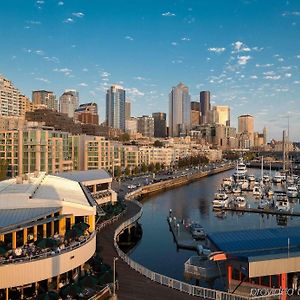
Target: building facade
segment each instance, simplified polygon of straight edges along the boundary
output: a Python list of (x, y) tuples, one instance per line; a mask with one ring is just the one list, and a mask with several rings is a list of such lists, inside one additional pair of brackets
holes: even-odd
[(125, 120), (125, 129), (126, 133), (130, 134), (131, 135), (136, 134), (138, 131), (138, 122), (137, 118), (132, 117), (129, 119)]
[(74, 118), (75, 122), (78, 122), (84, 124), (88, 124), (99, 125), (99, 121), (98, 108), (97, 104), (93, 102), (88, 103), (82, 104), (75, 110), (74, 114)]
[(156, 137), (165, 138), (167, 135), (166, 118), (166, 113), (160, 112), (155, 112), (157, 113), (152, 113), (152, 116), (154, 120), (154, 137)]
[(238, 117), (238, 130), (240, 147), (243, 148), (249, 148), (253, 146), (254, 144), (254, 117), (248, 114), (246, 115), (242, 115)]
[(150, 116), (143, 116), (137, 118), (137, 130), (139, 134), (140, 132), (143, 136), (148, 137), (153, 137), (154, 135), (154, 118)]
[(131, 117), (131, 103), (129, 99), (126, 99), (125, 104), (125, 120), (129, 120)]
[(52, 91), (41, 90), (37, 90), (32, 92), (32, 103), (37, 107), (42, 107), (58, 111), (58, 102), (55, 95)]
[(210, 91), (201, 91), (200, 94), (200, 108), (201, 120), (201, 124), (206, 124), (211, 122), (210, 117), (211, 106), (210, 101)]
[(175, 87), (173, 87), (169, 95), (169, 135), (173, 137), (175, 136), (186, 135), (189, 133), (190, 127), (190, 97), (188, 87), (183, 84), (184, 83), (180, 83)]
[(78, 92), (75, 90), (66, 90), (61, 96), (59, 102), (59, 111), (62, 113), (67, 114), (68, 117), (73, 118), (75, 110), (78, 108), (79, 104), (79, 92)]
[(216, 105), (218, 106), (213, 106), (212, 111), (212, 123), (218, 124), (226, 126), (230, 126), (230, 110), (229, 106), (222, 106)]
[(125, 101), (126, 97), (125, 95), (125, 91), (122, 86), (117, 85), (113, 85), (107, 90), (106, 97), (106, 121), (108, 126), (114, 128), (120, 129), (124, 131), (125, 131)]

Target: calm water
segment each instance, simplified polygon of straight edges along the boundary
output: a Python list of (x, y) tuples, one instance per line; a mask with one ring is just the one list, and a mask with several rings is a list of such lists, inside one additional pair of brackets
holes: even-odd
[[(209, 177), (185, 186), (156, 195), (148, 199), (143, 202), (143, 215), (140, 221), (143, 229), (143, 236), (141, 241), (131, 254), (131, 258), (152, 270), (183, 281), (184, 262), (196, 252), (181, 249), (177, 250), (166, 220), (171, 207), (174, 216), (181, 219), (190, 220), (200, 223), (205, 229), (207, 233), (212, 232), (238, 230), (254, 228), (265, 228), (278, 226), (275, 216), (271, 216), (245, 213), (246, 214), (239, 214), (232, 212), (227, 212), (224, 218), (217, 217), (215, 212), (212, 209), (211, 203), (215, 192), (219, 188), (223, 178), (231, 176), (233, 172), (232, 170)], [(300, 218), (296, 217), (292, 218), (288, 217), (288, 226), (295, 226), (300, 225)], [(256, 169), (249, 169), (248, 174), (260, 175), (260, 170)], [(257, 207), (257, 201), (250, 199), (249, 203), (251, 207)], [(295, 206), (295, 211), (300, 211), (300, 207), (297, 200)], [(247, 199), (252, 197), (252, 193), (244, 193)]]

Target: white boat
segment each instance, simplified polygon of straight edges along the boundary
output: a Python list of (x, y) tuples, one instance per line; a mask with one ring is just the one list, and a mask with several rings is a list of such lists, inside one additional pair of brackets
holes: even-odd
[(264, 174), (262, 179), (264, 183), (266, 183), (270, 182), (270, 176), (266, 174), (265, 175)]
[(233, 183), (234, 182), (232, 177), (226, 177), (228, 178), (224, 178), (223, 181), (222, 185), (224, 188), (231, 187)]
[(267, 191), (266, 189), (266, 193), (268, 197), (272, 197), (274, 194), (274, 192), (270, 187)]
[(245, 197), (239, 196), (235, 198), (233, 202), (234, 202), (235, 207), (244, 208), (246, 207), (247, 203)]
[(236, 182), (241, 188), (243, 190), (248, 190), (249, 186), (249, 183), (247, 179), (237, 179)]
[(247, 169), (245, 163), (244, 163), (242, 158), (237, 162), (237, 166), (235, 171), (233, 175), (233, 176), (235, 179), (238, 178), (244, 178), (246, 177)]
[(258, 209), (266, 209), (270, 207), (270, 201), (267, 199), (260, 199), (258, 205)]
[(274, 177), (273, 178), (273, 182), (276, 183), (282, 183), (283, 179), (284, 175), (283, 177), (280, 173), (276, 173)]
[(242, 191), (240, 186), (239, 185), (235, 185), (232, 190), (233, 194), (240, 194)]
[(251, 182), (255, 181), (256, 179), (254, 175), (252, 174), (251, 173), (248, 177), (248, 180)]
[(274, 194), (275, 206), (276, 210), (281, 211), (290, 211), (291, 207), (286, 193), (282, 192), (277, 192)]
[(290, 198), (294, 198), (298, 197), (298, 191), (297, 187), (293, 185), (294, 186), (288, 186), (287, 189), (287, 196)]
[(255, 185), (253, 188), (253, 195), (256, 197), (261, 197), (262, 195), (262, 190), (260, 186), (259, 185)]
[(216, 209), (225, 208), (223, 207), (228, 207), (229, 201), (228, 196), (224, 191), (220, 191), (216, 193), (215, 192), (214, 200), (212, 202), (213, 208)]

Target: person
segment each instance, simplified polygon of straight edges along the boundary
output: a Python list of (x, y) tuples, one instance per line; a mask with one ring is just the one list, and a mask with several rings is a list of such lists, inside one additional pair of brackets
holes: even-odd
[(297, 290), (298, 284), (298, 277), (296, 273), (295, 273), (292, 279), (292, 286), (293, 290)]

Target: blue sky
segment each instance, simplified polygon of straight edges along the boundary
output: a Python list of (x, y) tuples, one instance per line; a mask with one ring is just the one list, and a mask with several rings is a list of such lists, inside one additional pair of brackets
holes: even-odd
[(168, 94), (171, 88), (182, 81), (189, 87), (193, 100), (198, 100), (200, 90), (210, 90), (212, 94), (212, 103), (231, 106), (232, 125), (236, 126), (238, 115), (248, 113), (255, 115), (255, 129), (261, 131), (264, 125), (269, 129), (270, 137), (280, 139), (282, 135), (282, 130), (287, 128), (287, 115), (290, 119), (290, 133), (293, 140), (300, 140), (300, 2), (296, 0), (170, 0), (145, 0), (141, 1), (133, 0), (16, 0), (1, 2), (0, 21), (0, 73), (9, 79), (27, 96), (31, 96), (31, 91), (35, 89), (44, 89), (53, 90), (59, 98), (64, 89), (70, 88), (79, 90), (81, 102), (94, 101), (98, 103), (102, 122), (105, 114), (105, 92), (109, 85), (115, 83), (123, 84), (127, 91), (127, 95), (132, 101), (133, 115), (151, 114), (156, 111), (168, 112)]

